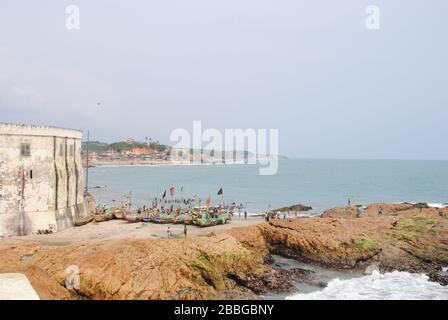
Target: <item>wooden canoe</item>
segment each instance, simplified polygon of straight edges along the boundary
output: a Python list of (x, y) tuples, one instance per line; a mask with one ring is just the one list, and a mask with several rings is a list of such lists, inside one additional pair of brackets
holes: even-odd
[(94, 216), (92, 215), (89, 216), (84, 218), (81, 218), (75, 219), (74, 224), (76, 226), (82, 226), (87, 224), (93, 221), (94, 220)]

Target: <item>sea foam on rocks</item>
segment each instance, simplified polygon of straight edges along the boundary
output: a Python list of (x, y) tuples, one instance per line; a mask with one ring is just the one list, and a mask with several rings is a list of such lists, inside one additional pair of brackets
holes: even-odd
[(414, 300), (444, 300), (448, 299), (448, 287), (445, 287), (435, 282), (430, 282), (428, 276), (421, 274), (414, 274), (396, 271), (389, 273), (382, 274), (374, 269), (371, 275), (346, 280), (334, 279), (329, 282), (325, 289), (305, 294), (297, 294), (287, 297), (288, 300)]

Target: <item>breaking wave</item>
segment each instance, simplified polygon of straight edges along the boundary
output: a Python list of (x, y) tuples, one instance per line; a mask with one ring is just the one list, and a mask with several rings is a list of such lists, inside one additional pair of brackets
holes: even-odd
[(415, 300), (448, 300), (448, 288), (434, 282), (430, 282), (428, 276), (421, 274), (414, 274), (396, 271), (389, 273), (382, 274), (375, 270), (371, 275), (346, 280), (334, 279), (330, 281), (325, 289), (305, 294), (296, 294), (285, 298), (291, 300)]

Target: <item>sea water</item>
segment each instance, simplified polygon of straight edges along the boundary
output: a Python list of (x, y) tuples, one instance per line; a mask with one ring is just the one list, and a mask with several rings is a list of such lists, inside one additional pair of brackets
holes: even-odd
[(439, 284), (434, 282), (430, 282), (428, 276), (421, 274), (414, 274), (396, 271), (388, 273), (382, 274), (375, 270), (371, 275), (349, 279), (341, 279), (337, 278), (330, 281), (325, 289), (308, 293), (301, 293), (289, 296), (285, 299), (294, 300), (448, 300), (448, 287)]
[[(89, 191), (93, 193), (98, 203), (108, 204), (126, 202), (130, 192), (133, 208), (150, 203), (154, 197), (161, 197), (165, 189), (169, 200), (169, 187), (175, 187), (175, 197), (192, 197), (197, 194), (204, 204), (205, 199), (210, 196), (213, 204), (236, 202), (245, 206), (249, 212), (263, 212), (267, 210), (299, 203), (313, 206), (313, 213), (318, 213), (327, 208), (346, 205), (349, 197), (353, 203), (366, 204), (376, 202), (425, 202), (442, 204), (448, 202), (448, 161), (411, 161), (389, 160), (280, 160), (278, 174), (271, 176), (259, 176), (258, 165), (248, 165), (140, 166), (106, 166), (89, 169)], [(217, 191), (222, 187), (224, 192), (222, 196), (218, 196)]]

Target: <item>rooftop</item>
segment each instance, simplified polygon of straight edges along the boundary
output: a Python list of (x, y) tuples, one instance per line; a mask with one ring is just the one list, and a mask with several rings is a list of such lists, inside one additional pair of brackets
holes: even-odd
[(52, 126), (32, 125), (23, 124), (1, 123), (0, 121), (0, 135), (12, 135), (35, 136), (52, 136), (82, 139), (82, 130), (77, 130), (64, 128)]

